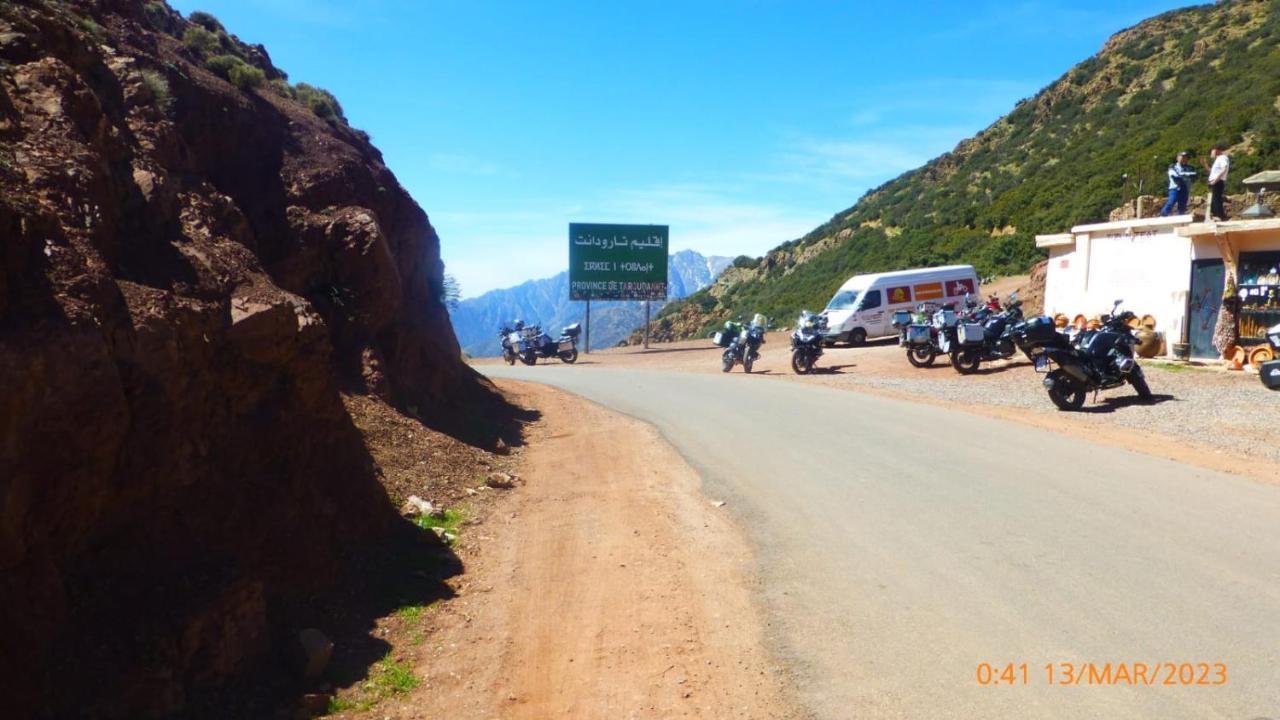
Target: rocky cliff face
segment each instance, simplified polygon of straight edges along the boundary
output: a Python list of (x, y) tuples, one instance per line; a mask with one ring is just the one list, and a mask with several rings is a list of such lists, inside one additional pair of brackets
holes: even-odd
[[(463, 406), (493, 400), (462, 362), (440, 295), (441, 269), (437, 235), (363, 134), (264, 87), (240, 89), (206, 69), (201, 57), (179, 39), (190, 24), (159, 2), (19, 0), (0, 4), (0, 513), (0, 681), (10, 712), (142, 717), (176, 712), (195, 688), (216, 685), (272, 644), (275, 608), (333, 581), (343, 551), (386, 535), (397, 522), (362, 441), (342, 405), (339, 389), (372, 393), (438, 427), (454, 426)], [(229, 38), (222, 43), (269, 79), (281, 77), (264, 50)]]

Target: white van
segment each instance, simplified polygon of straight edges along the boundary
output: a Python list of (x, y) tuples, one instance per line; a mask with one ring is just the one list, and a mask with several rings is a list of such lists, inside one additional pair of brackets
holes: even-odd
[(822, 313), (827, 319), (827, 342), (847, 342), (858, 346), (868, 339), (897, 334), (892, 325), (893, 313), (898, 310), (909, 310), (925, 302), (945, 303), (962, 301), (967, 293), (977, 294), (979, 285), (975, 270), (970, 264), (859, 275), (852, 277), (841, 286)]

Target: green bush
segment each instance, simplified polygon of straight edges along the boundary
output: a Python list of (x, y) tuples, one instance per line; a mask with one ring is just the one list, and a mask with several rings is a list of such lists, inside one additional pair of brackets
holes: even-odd
[(79, 19), (79, 25), (82, 30), (88, 34), (96, 38), (100, 38), (102, 35), (102, 27), (92, 19), (87, 17)]
[(220, 46), (220, 41), (217, 35), (200, 26), (190, 26), (184, 32), (182, 41), (185, 46), (202, 57), (207, 55)]
[(265, 81), (265, 73), (258, 68), (242, 62), (231, 67), (228, 78), (233, 85), (242, 90), (256, 89), (262, 86)]
[(201, 11), (193, 11), (188, 18), (189, 21), (197, 25), (214, 34), (224, 32), (224, 27), (216, 17), (209, 13)]
[(206, 60), (204, 64), (205, 68), (224, 79), (230, 80), (230, 74), (232, 69), (238, 65), (242, 65), (243, 61), (236, 57), (231, 55), (224, 54), (222, 55), (217, 55)]
[(229, 81), (238, 88), (242, 90), (252, 89), (260, 87), (265, 83), (265, 73), (260, 69), (247, 64), (238, 57), (224, 54), (209, 58), (205, 63), (206, 69)]
[(297, 100), (297, 93), (287, 80), (282, 78), (274, 78), (268, 85), (269, 89), (273, 92), (282, 97), (293, 100)]
[(298, 83), (295, 87), (296, 94), (298, 101), (304, 104), (314, 113), (321, 118), (337, 120), (345, 122), (343, 111), (337, 99), (329, 91), (304, 83)]
[(145, 4), (143, 8), (143, 19), (145, 24), (153, 30), (162, 31), (166, 30), (169, 26), (170, 15), (168, 10), (164, 3), (153, 0)]
[(741, 269), (755, 269), (759, 264), (759, 259), (750, 257), (745, 255), (740, 255), (733, 260), (732, 266)]
[(156, 106), (166, 113), (171, 109), (173, 101), (169, 84), (166, 78), (158, 72), (150, 69), (144, 69), (139, 72), (142, 82), (151, 92)]

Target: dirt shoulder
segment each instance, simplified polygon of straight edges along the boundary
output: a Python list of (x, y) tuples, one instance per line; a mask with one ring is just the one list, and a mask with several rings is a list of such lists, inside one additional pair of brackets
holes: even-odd
[(377, 717), (564, 718), (687, 717), (710, 718), (785, 718), (791, 715), (782, 677), (766, 655), (761, 616), (752, 603), (752, 561), (747, 544), (725, 513), (700, 493), (698, 476), (653, 428), (564, 393), (533, 384), (505, 382), (499, 384), (515, 403), (537, 409), (542, 417), (527, 428), (527, 444), (512, 461), (520, 480), (513, 490), (491, 491), (479, 524), (462, 524), (456, 549), (467, 571), (452, 581), (456, 597), (407, 618), (394, 616), (385, 622), (399, 666), (413, 669), (416, 687), (388, 697), (370, 711)]

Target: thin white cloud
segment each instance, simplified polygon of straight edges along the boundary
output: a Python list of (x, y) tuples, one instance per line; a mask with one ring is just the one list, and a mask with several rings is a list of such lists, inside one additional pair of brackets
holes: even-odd
[[(821, 137), (792, 133), (781, 138), (773, 169), (751, 175), (752, 180), (806, 186), (829, 192), (842, 192), (851, 199), (868, 189), (916, 168), (951, 149), (1009, 112), (1017, 101), (1034, 93), (1039, 87), (1025, 81), (958, 78), (939, 78), (921, 83), (916, 93), (902, 94), (900, 88), (861, 86), (854, 93), (846, 131), (837, 135)], [(927, 117), (946, 118), (946, 123), (928, 124)]]
[(428, 160), (428, 166), (432, 169), (451, 174), (481, 177), (503, 176), (510, 177), (519, 176), (516, 172), (500, 164), (463, 153), (442, 153), (431, 156)]

